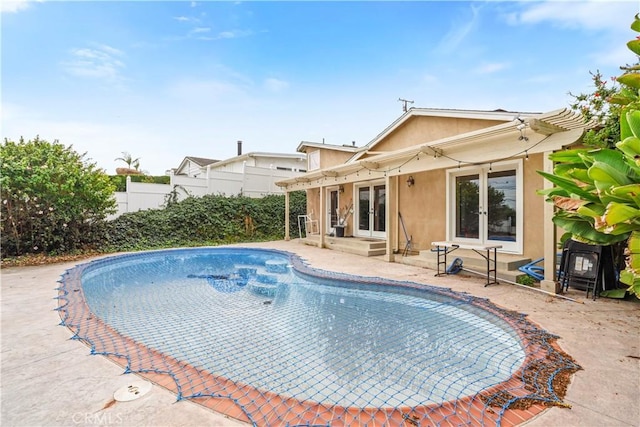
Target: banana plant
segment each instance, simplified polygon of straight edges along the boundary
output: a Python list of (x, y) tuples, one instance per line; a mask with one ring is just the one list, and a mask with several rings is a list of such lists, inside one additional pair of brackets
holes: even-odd
[[(624, 67), (625, 73), (616, 80), (622, 85), (620, 92), (610, 98), (608, 102), (621, 105), (620, 126), (621, 141), (617, 143), (615, 149), (570, 149), (551, 154), (550, 158), (555, 164), (553, 174), (538, 171), (542, 176), (554, 184), (553, 188), (538, 191), (558, 208), (553, 219), (554, 223), (565, 230), (573, 239), (593, 244), (606, 245), (626, 241), (625, 260), (625, 270), (620, 273), (620, 282), (629, 286), (628, 291), (640, 298), (640, 72), (640, 66)], [(631, 40), (627, 45), (636, 55), (640, 55), (640, 39)], [(640, 18), (637, 14), (630, 29), (640, 33)]]

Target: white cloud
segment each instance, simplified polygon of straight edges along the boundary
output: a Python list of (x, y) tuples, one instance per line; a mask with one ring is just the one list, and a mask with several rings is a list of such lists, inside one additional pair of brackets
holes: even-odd
[(189, 32), (192, 33), (207, 33), (211, 31), (211, 29), (207, 27), (196, 27)]
[(438, 52), (449, 53), (455, 50), (473, 30), (477, 28), (479, 17), (479, 12), (480, 8), (473, 5), (471, 5), (471, 17), (463, 23), (457, 22), (452, 23), (452, 27), (448, 33), (443, 37), (436, 49)]
[(243, 37), (249, 36), (253, 34), (254, 33), (250, 30), (232, 30), (228, 31), (224, 31), (219, 33), (218, 36), (219, 39), (227, 39)]
[(191, 18), (183, 16), (177, 16), (179, 17), (174, 17), (175, 20), (182, 22), (188, 22), (192, 19)]
[(561, 1), (529, 2), (523, 3), (525, 6), (522, 12), (510, 16), (509, 22), (514, 25), (521, 24), (534, 24), (544, 22), (550, 22), (561, 28), (576, 29), (601, 30), (612, 31), (618, 28), (627, 31), (634, 15), (638, 12), (638, 3), (629, 1), (616, 1), (591, 0), (587, 1)]
[(28, 9), (34, 1), (32, 0), (10, 0), (8, 1), (4, 0), (0, 2), (0, 12), (5, 13), (5, 12), (10, 13), (16, 13)]
[(89, 48), (75, 48), (70, 51), (72, 57), (71, 60), (63, 62), (62, 65), (67, 73), (75, 76), (82, 77), (102, 79), (112, 83), (121, 83), (123, 79), (120, 71), (125, 68), (125, 64), (119, 58), (125, 55), (120, 50), (107, 45), (96, 45), (95, 47)]
[(510, 64), (506, 63), (487, 63), (482, 65), (475, 69), (475, 72), (481, 74), (490, 74), (504, 70), (510, 67)]
[(288, 88), (289, 87), (289, 83), (285, 81), (274, 78), (269, 78), (265, 79), (264, 84), (265, 89), (271, 92), (279, 92), (284, 90)]

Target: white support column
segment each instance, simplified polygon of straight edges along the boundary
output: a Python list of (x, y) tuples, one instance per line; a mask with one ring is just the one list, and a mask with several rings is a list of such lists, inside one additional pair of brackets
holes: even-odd
[(319, 188), (319, 193), (320, 199), (318, 219), (318, 228), (320, 236), (319, 243), (318, 247), (323, 248), (327, 245), (325, 244), (326, 224), (326, 219), (327, 211), (325, 191), (325, 188), (322, 184)]
[(385, 260), (388, 262), (394, 262), (395, 258), (394, 250), (395, 242), (397, 241), (398, 221), (398, 211), (397, 204), (398, 200), (397, 196), (398, 190), (398, 176), (393, 177), (387, 176), (385, 180), (386, 192), (385, 215), (386, 249)]
[(290, 194), (287, 187), (286, 187), (285, 192), (285, 241), (290, 241)]
[[(543, 234), (544, 278), (541, 282), (541, 289), (554, 293), (560, 293), (559, 284), (557, 280), (556, 264), (557, 242), (557, 238), (556, 227), (552, 220), (555, 210), (553, 204), (545, 202), (543, 209)], [(548, 173), (553, 173), (553, 163), (549, 158), (550, 152), (543, 152), (543, 170)], [(553, 187), (552, 183), (545, 179), (543, 188), (546, 189)]]

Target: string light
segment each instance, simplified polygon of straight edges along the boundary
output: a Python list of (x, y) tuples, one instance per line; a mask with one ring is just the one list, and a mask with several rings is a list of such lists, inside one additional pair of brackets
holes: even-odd
[[(524, 154), (525, 160), (529, 161), (529, 155), (528, 151), (534, 148), (546, 140), (547, 136), (531, 146), (525, 149), (508, 156), (492, 160), (491, 162), (474, 162), (457, 159), (447, 155), (444, 151), (433, 147), (426, 147), (433, 151), (434, 159), (442, 157), (458, 163), (458, 170), (464, 165), (476, 166), (489, 165), (489, 171), (492, 171), (492, 163), (518, 158)], [(385, 177), (395, 170), (397, 173), (401, 173), (401, 168), (408, 163), (414, 160), (419, 160), (419, 155), (425, 151), (422, 151), (409, 158), (399, 166), (390, 169), (384, 172)], [(360, 170), (367, 170), (370, 177), (371, 175), (371, 169), (365, 166), (361, 169), (356, 171), (356, 177), (360, 176)], [(529, 141), (528, 137), (521, 135), (523, 137), (518, 139), (520, 140)], [(325, 182), (328, 180), (326, 176), (321, 179)], [(344, 175), (345, 181), (348, 180), (347, 175)], [(320, 178), (317, 183), (320, 184)], [(337, 176), (334, 180), (337, 181)]]

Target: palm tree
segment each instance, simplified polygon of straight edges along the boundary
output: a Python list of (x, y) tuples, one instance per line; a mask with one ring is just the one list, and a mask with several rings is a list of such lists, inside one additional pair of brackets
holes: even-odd
[(122, 153), (122, 157), (119, 157), (114, 160), (117, 161), (122, 161), (127, 164), (128, 169), (132, 169), (139, 170), (140, 162), (140, 158), (133, 158), (131, 154), (125, 151), (123, 152)]

